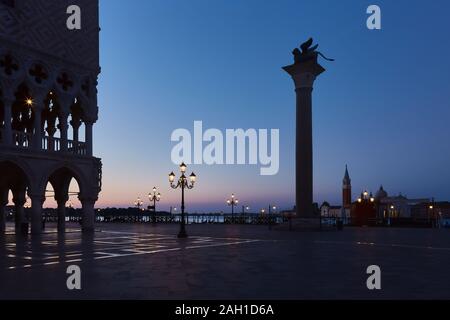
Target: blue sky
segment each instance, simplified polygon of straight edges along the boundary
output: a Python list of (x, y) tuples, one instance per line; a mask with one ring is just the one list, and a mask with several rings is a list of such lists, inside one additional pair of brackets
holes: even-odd
[[(311, 36), (319, 43), (321, 52), (337, 61), (321, 63), (328, 70), (316, 80), (313, 100), (314, 152), (314, 199), (319, 202), (326, 200), (338, 204), (341, 200), (341, 186), (345, 164), (349, 165), (355, 196), (364, 189), (375, 191), (381, 183), (389, 193), (450, 200), (450, 145), (450, 90), (449, 86), (450, 52), (448, 16), (450, 5), (449, 1), (342, 1), (170, 0), (134, 0), (130, 2), (110, 0), (101, 2), (101, 73), (99, 91), (100, 118), (95, 127), (95, 152), (104, 162), (104, 187), (99, 204), (103, 206), (129, 206), (139, 196), (144, 197), (155, 184), (163, 193), (162, 210), (179, 204), (179, 192), (168, 189), (167, 173), (178, 168), (170, 160), (172, 130), (179, 128), (193, 129), (194, 120), (202, 120), (205, 128), (251, 128), (280, 129), (280, 170), (277, 176), (259, 176), (259, 166), (190, 166), (198, 176), (198, 185), (187, 195), (189, 211), (229, 211), (224, 202), (233, 191), (242, 202), (257, 210), (273, 202), (283, 209), (294, 206), (294, 165), (295, 95), (292, 80), (280, 68), (292, 63), (292, 49)], [(380, 5), (382, 12), (382, 31), (369, 31), (366, 27), (366, 8), (371, 4)]]

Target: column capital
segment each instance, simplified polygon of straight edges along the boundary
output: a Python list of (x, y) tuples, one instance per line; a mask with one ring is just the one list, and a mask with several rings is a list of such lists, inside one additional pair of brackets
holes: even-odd
[(86, 125), (87, 124), (91, 125), (95, 124), (98, 119), (98, 106), (94, 106), (89, 106), (88, 111), (83, 115), (82, 119)]
[(56, 197), (55, 195), (55, 201), (57, 202), (58, 206), (63, 205), (61, 206), (65, 206), (67, 202), (69, 199), (68, 195), (64, 195), (66, 196), (62, 196)]
[(69, 94), (65, 94), (63, 93), (58, 95), (58, 100), (62, 105), (67, 106), (73, 104), (75, 99), (74, 96), (73, 96)]
[(82, 123), (81, 118), (75, 117), (72, 115), (72, 120), (70, 121), (70, 125), (76, 130), (78, 130), (80, 127)]
[(13, 190), (13, 198), (12, 200), (15, 205), (22, 206), (26, 203), (26, 194), (25, 189), (21, 190)]
[(15, 99), (15, 93), (21, 81), (17, 79), (14, 79), (2, 78), (1, 83), (2, 91), (3, 97), (2, 95), (2, 100), (10, 100), (14, 101)]
[(315, 80), (317, 76), (324, 72), (325, 70), (322, 66), (317, 63), (313, 61), (306, 61), (308, 62), (298, 63), (284, 67), (283, 66), (283, 70), (287, 72), (292, 78), (294, 81), (296, 89), (308, 88), (312, 88)]
[(93, 205), (97, 202), (98, 198), (98, 196), (90, 195), (79, 195), (78, 200), (79, 198), (80, 202)]
[(68, 124), (69, 126), (68, 120), (69, 114), (62, 110), (58, 113), (58, 118), (59, 122), (57, 126), (58, 129), (61, 130), (61, 139), (63, 139), (67, 134)]
[(44, 109), (45, 104), (45, 100), (47, 96), (47, 91), (45, 91), (42, 89), (36, 89), (36, 90), (31, 92), (33, 101), (33, 109), (39, 111), (43, 111)]
[(19, 197), (20, 198), (14, 197), (13, 200), (14, 205), (19, 206), (24, 206), (26, 202), (26, 198), (24, 197), (25, 198)]
[(32, 203), (35, 202), (40, 202), (44, 203), (46, 199), (45, 195), (39, 194), (28, 194), (28, 197), (31, 199)]
[(54, 137), (54, 135), (56, 132), (56, 126), (52, 125), (54, 126), (50, 126), (45, 129), (48, 134), (50, 138)]
[(12, 105), (16, 99), (13, 94), (12, 96), (9, 95), (5, 95), (5, 94), (2, 96), (2, 100), (5, 107), (11, 108), (12, 106)]
[(62, 94), (58, 95), (58, 101), (60, 105), (60, 114), (65, 114), (68, 116), (70, 113), (70, 109), (71, 107), (74, 103), (75, 99), (73, 96), (66, 94)]
[(65, 118), (67, 119), (70, 114), (70, 108), (61, 107), (61, 109), (60, 107), (57, 113), (57, 117), (60, 118), (58, 119)]
[(95, 120), (89, 119), (85, 120), (84, 121), (85, 125), (88, 126), (92, 127), (95, 123)]
[(314, 83), (317, 77), (310, 73), (303, 73), (301, 74), (293, 75), (292, 78), (294, 81), (295, 86), (296, 90), (308, 89), (312, 90), (313, 88)]

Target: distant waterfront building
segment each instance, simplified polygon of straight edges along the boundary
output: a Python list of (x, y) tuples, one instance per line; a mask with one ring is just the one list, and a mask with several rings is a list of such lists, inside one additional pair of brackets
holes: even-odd
[[(374, 198), (368, 192), (364, 192), (357, 201), (353, 203), (351, 211), (352, 224), (359, 225), (369, 225), (378, 224), (391, 225), (394, 220), (398, 221), (402, 224), (428, 224), (436, 227), (450, 225), (450, 202), (436, 202), (432, 199), (428, 198), (408, 198), (406, 195), (390, 196), (381, 185)], [(366, 201), (368, 199), (371, 201)]]
[(379, 224), (390, 225), (394, 219), (403, 223), (422, 224), (427, 223), (436, 226), (450, 226), (450, 202), (434, 202), (434, 200), (429, 198), (409, 198), (400, 193), (398, 196), (390, 196), (382, 185), (374, 196), (370, 191), (363, 191), (356, 200), (352, 202), (352, 188), (351, 181), (347, 166), (346, 165), (342, 186), (342, 205), (332, 205), (325, 201), (320, 208), (320, 213), (323, 218), (339, 218), (354, 225), (370, 225)]
[(429, 198), (425, 198), (409, 199), (405, 196), (401, 194), (397, 196), (389, 196), (382, 186), (380, 186), (375, 198), (377, 206), (377, 218), (381, 218), (381, 219), (390, 217), (391, 218), (412, 218), (411, 209), (415, 206), (421, 204), (426, 204), (427, 207), (430, 200)]
[(325, 202), (321, 205), (320, 209), (322, 218), (323, 217), (327, 217), (340, 218), (342, 217), (342, 206), (333, 206), (328, 203), (329, 202)]

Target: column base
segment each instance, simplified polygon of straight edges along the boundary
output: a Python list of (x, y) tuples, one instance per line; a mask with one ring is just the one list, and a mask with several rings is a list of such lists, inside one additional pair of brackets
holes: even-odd
[(88, 227), (82, 226), (82, 232), (88, 234), (93, 234), (95, 231), (95, 227), (90, 227), (90, 226)]
[(179, 239), (183, 239), (188, 238), (187, 232), (186, 231), (184, 227), (183, 226), (177, 236)]
[(321, 221), (319, 217), (312, 217), (308, 218), (304, 217), (292, 217), (290, 220), (284, 223), (274, 227), (274, 229), (280, 230), (303, 231), (319, 231), (322, 229), (321, 226)]

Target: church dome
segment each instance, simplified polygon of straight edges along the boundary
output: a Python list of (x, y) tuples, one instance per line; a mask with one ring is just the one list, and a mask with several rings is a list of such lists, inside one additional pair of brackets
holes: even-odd
[(330, 204), (326, 201), (324, 202), (323, 203), (320, 208), (325, 207), (330, 207)]
[(380, 188), (377, 192), (376, 194), (376, 198), (377, 200), (385, 198), (389, 195), (387, 193), (384, 189), (383, 186), (380, 186)]

